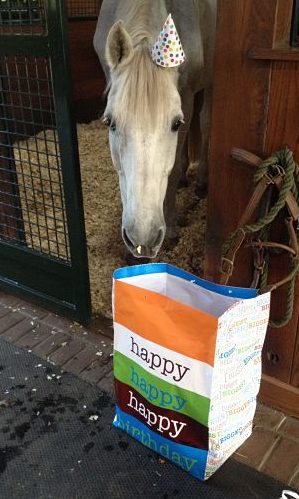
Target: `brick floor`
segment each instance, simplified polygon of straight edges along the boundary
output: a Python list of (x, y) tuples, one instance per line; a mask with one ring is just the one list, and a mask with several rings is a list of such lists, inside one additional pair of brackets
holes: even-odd
[[(298, 420), (290, 417), (286, 417), (284, 421), (279, 430), (280, 434), (287, 437), (297, 441), (298, 443), (298, 448), (299, 446), (299, 427)], [(298, 466), (299, 464), (299, 459), (298, 461)]]
[(274, 450), (270, 454), (263, 465), (260, 467), (261, 471), (289, 484), (299, 463), (299, 447), (298, 442), (278, 436), (279, 441)]
[(76, 323), (37, 307), (20, 299), (0, 293), (0, 335), (7, 340), (31, 351), (40, 357), (62, 367), (66, 371), (76, 374), (91, 383), (101, 386), (112, 394), (113, 390), (112, 361), (112, 330), (111, 325), (107, 320), (103, 322), (103, 332), (100, 328), (100, 318), (96, 320), (89, 330)]
[[(63, 370), (72, 372), (89, 382), (98, 386), (110, 393), (114, 392), (113, 381), (112, 360), (113, 342), (112, 344), (113, 332), (110, 322), (98, 316), (91, 327), (87, 329), (75, 323), (19, 299), (0, 292), (0, 336), (11, 342), (28, 349), (40, 357), (60, 366)], [(299, 420), (286, 416), (282, 413), (258, 403), (255, 416), (253, 434), (234, 454), (234, 458), (252, 467), (281, 480), (294, 488), (299, 488)]]
[(2, 322), (2, 319), (0, 319), (1, 326), (0, 335), (6, 339), (11, 342), (15, 342), (20, 338), (32, 330), (32, 319), (30, 318), (23, 318), (23, 320), (17, 323), (11, 327), (7, 330), (6, 331)]
[(290, 482), (290, 484), (291, 486), (299, 491), (299, 464), (296, 471), (297, 472), (295, 472), (293, 477)]
[(259, 427), (266, 428), (270, 430), (275, 430), (279, 428), (284, 422), (286, 418), (284, 414), (279, 411), (269, 408), (263, 405), (259, 405), (255, 415), (254, 424), (255, 427)]
[(2, 317), (1, 320), (1, 332), (4, 336), (8, 330), (12, 327), (20, 322), (24, 320), (24, 317), (21, 313), (17, 312), (10, 312)]
[[(32, 329), (22, 336), (15, 342), (17, 345), (27, 349), (32, 349), (37, 348), (39, 344), (44, 342), (48, 338), (52, 339), (51, 328), (41, 323), (41, 324), (37, 323), (32, 326)], [(40, 355), (45, 358), (46, 358), (46, 355)]]
[(50, 360), (59, 365), (63, 366), (72, 358), (82, 350), (84, 349), (84, 344), (81, 340), (73, 339), (68, 339), (68, 341), (62, 343), (58, 349), (53, 352), (49, 355)]
[(256, 429), (255, 427), (251, 436), (238, 450), (235, 455), (238, 461), (240, 461), (255, 468), (255, 469), (259, 469), (263, 459), (266, 454), (272, 447), (276, 445), (277, 438), (279, 438), (275, 432), (262, 427), (257, 427)]

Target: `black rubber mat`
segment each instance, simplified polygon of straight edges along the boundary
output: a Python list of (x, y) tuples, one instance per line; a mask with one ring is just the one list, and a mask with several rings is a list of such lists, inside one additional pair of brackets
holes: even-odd
[(40, 498), (68, 499), (119, 498), (164, 498), (245, 499), (280, 499), (283, 486), (271, 479), (231, 460), (207, 482), (203, 483), (197, 481), (184, 472), (167, 462), (161, 461), (157, 455), (111, 426), (114, 414), (113, 401), (110, 396), (73, 375), (62, 373), (60, 369), (15, 346), (0, 340), (0, 499), (13, 498), (31, 499)]

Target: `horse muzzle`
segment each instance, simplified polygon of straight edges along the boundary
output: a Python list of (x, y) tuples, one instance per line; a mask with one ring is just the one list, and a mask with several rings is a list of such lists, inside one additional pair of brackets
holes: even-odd
[(145, 244), (143, 239), (143, 244), (140, 244), (140, 241), (124, 228), (122, 231), (122, 235), (125, 245), (135, 258), (150, 258), (152, 259), (156, 257), (160, 249), (164, 239), (165, 235), (165, 227), (160, 227), (155, 233), (155, 235), (148, 238), (148, 242)]

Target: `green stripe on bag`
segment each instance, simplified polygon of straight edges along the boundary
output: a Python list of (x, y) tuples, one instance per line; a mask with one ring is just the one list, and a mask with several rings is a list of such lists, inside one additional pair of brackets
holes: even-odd
[(149, 373), (133, 361), (116, 350), (114, 352), (114, 375), (116, 379), (125, 384), (130, 386), (140, 393), (143, 397), (156, 406), (161, 407), (184, 414), (204, 425), (208, 427), (208, 422), (210, 406), (210, 399), (181, 388), (176, 385), (171, 384), (156, 377)]

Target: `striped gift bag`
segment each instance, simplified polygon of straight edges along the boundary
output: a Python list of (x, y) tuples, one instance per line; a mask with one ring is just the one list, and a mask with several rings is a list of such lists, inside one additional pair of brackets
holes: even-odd
[(120, 269), (114, 273), (113, 288), (114, 342), (114, 371), (116, 395), (116, 414), (113, 425), (202, 481), (209, 478), (248, 437), (251, 433), (261, 375), (261, 352), (269, 319), (270, 293), (259, 295), (256, 290), (217, 285), (196, 277), (169, 264), (150, 264)]

